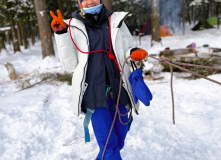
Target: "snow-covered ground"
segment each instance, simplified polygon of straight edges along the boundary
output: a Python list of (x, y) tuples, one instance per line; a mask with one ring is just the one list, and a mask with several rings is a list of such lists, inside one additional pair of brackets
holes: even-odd
[[(19, 81), (11, 81), (8, 77), (6, 69), (3, 64), (9, 62), (13, 64), (18, 74), (37, 74), (49, 72), (64, 72), (60, 65), (56, 51), (56, 57), (48, 57), (42, 60), (41, 55), (41, 46), (39, 40), (36, 45), (27, 50), (22, 49), (22, 52), (13, 54), (11, 48), (7, 46), (9, 51), (8, 55), (4, 50), (0, 55), (0, 160), (93, 160), (99, 151), (93, 131), (90, 125), (91, 143), (84, 144), (83, 120), (84, 116), (77, 117), (72, 114), (71, 104), (72, 100), (71, 87), (65, 83), (54, 81), (42, 83), (26, 90), (20, 91)], [(146, 82), (153, 94), (153, 99), (149, 108), (142, 105), (140, 107), (139, 115), (134, 115), (134, 120), (127, 136), (125, 146), (121, 153), (123, 160), (221, 160), (221, 86), (202, 79), (194, 80), (186, 80), (176, 77), (174, 79), (174, 87), (176, 115), (176, 125), (172, 124), (170, 84), (170, 73), (163, 73), (164, 79), (156, 81), (148, 81)], [(150, 49), (150, 37), (143, 37), (141, 46), (151, 54), (168, 47), (173, 49), (178, 48), (184, 48), (189, 44), (193, 42), (200, 46), (204, 44), (208, 44), (212, 47), (220, 47), (221, 39), (221, 31), (216, 29), (195, 32), (188, 31), (185, 36), (174, 36), (161, 39), (164, 46), (157, 46)], [(221, 74), (209, 76), (221, 82)]]
[[(211, 29), (200, 31), (196, 31), (194, 32), (190, 29), (194, 26), (186, 26), (186, 32), (185, 36), (181, 35), (179, 35), (168, 37), (162, 37), (162, 45), (160, 44), (153, 47), (150, 46), (150, 42), (151, 38), (150, 36), (145, 36), (140, 39), (142, 39), (141, 43), (141, 47), (146, 49), (149, 53), (150, 54), (157, 54), (161, 51), (168, 47), (171, 49), (174, 49), (187, 48), (185, 47), (192, 43), (196, 43), (196, 50), (199, 51), (198, 56), (205, 56), (200, 54), (202, 54), (206, 52), (210, 52), (208, 48), (205, 48), (202, 46), (206, 44), (210, 46), (208, 47), (217, 48), (221, 48), (221, 44), (220, 46), (221, 40), (221, 29)], [(134, 38), (136, 44), (139, 44), (139, 42), (138, 38)]]

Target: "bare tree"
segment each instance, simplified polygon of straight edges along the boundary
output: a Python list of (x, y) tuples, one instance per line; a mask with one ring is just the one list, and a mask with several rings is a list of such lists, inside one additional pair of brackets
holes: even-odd
[(112, 0), (102, 0), (102, 2), (106, 7), (108, 10), (112, 11)]
[(152, 9), (151, 13), (152, 11), (151, 16), (151, 35), (152, 37), (151, 42), (151, 46), (153, 46), (155, 42), (160, 42), (161, 38), (160, 37), (160, 24), (159, 17), (160, 19), (159, 6), (159, 0), (152, 0)]
[(36, 13), (37, 17), (39, 32), (41, 41), (42, 51), (42, 57), (45, 58), (47, 56), (53, 56), (55, 55), (54, 52), (53, 44), (51, 34), (51, 30), (49, 21), (49, 17), (48, 12), (46, 8), (46, 0), (34, 0), (35, 8)]
[(31, 36), (30, 34), (32, 42), (32, 45), (34, 45), (36, 41), (35, 38), (34, 27), (33, 22), (29, 22), (29, 28)]

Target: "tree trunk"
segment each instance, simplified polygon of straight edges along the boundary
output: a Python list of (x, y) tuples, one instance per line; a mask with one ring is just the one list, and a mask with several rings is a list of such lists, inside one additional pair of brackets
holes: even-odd
[(205, 6), (205, 12), (204, 12), (207, 20), (209, 17), (209, 3), (206, 3)]
[(2, 36), (0, 36), (0, 53), (2, 49), (6, 49), (4, 41)]
[(106, 7), (108, 10), (112, 11), (112, 0), (102, 0), (102, 2)]
[(60, 10), (63, 16), (64, 13), (63, 12), (63, 0), (57, 0), (58, 6), (58, 7)]
[(26, 32), (27, 32), (25, 27), (24, 24), (23, 20), (22, 19), (19, 23), (20, 24), (20, 28), (23, 42), (25, 50), (26, 49), (28, 49), (29, 44), (28, 43), (27, 36)]
[(196, 7), (192, 6), (192, 15), (194, 26), (196, 22), (195, 13), (195, 8)]
[(203, 0), (202, 3), (202, 12), (203, 20), (207, 20), (208, 18), (207, 4), (205, 0)]
[(191, 10), (190, 12), (190, 7), (188, 3), (187, 1), (186, 3), (186, 0), (185, 1), (187, 10), (187, 14), (189, 23), (191, 26), (191, 12), (190, 14)]
[(9, 45), (11, 44), (10, 36), (10, 32), (8, 31), (5, 32), (6, 38), (6, 40)]
[(151, 21), (151, 35), (152, 37), (151, 42), (151, 46), (153, 46), (155, 42), (160, 42), (160, 29), (159, 14), (160, 16), (159, 11), (159, 0), (152, 0), (152, 6)]
[(183, 35), (185, 35), (185, 14), (186, 16), (185, 11), (185, 0), (182, 0), (182, 19), (183, 31)]
[(219, 30), (220, 19), (219, 14), (220, 4), (221, 3), (217, 2), (217, 26)]
[(29, 24), (29, 27), (31, 35), (32, 45), (34, 45), (36, 41), (35, 39), (34, 28), (33, 23), (31, 21)]
[(16, 22), (16, 27), (17, 25), (16, 30), (17, 28), (17, 33), (18, 41), (20, 46), (23, 46), (22, 36), (19, 22)]
[(209, 17), (213, 17), (213, 0), (209, 0)]
[(14, 53), (18, 52), (16, 51), (21, 51), (20, 48), (18, 40), (17, 29), (15, 27), (14, 22), (11, 22), (12, 35), (13, 43)]
[(39, 32), (41, 41), (42, 51), (42, 57), (45, 58), (47, 56), (53, 56), (55, 55), (53, 45), (51, 34), (51, 30), (49, 21), (49, 17), (48, 12), (46, 8), (46, 1), (44, 0), (34, 0), (35, 8), (36, 13), (37, 17)]

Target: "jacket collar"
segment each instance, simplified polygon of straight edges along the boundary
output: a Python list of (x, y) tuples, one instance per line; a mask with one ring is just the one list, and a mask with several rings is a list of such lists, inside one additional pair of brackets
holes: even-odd
[[(113, 12), (111, 16), (111, 29), (112, 35), (113, 35), (116, 29), (120, 27), (120, 25), (125, 19), (129, 14), (128, 12)], [(73, 27), (77, 28), (81, 30), (87, 35), (86, 33), (87, 33), (85, 25), (82, 21), (76, 18), (72, 18), (72, 20), (70, 24)], [(63, 21), (67, 24), (69, 24), (70, 19), (66, 20)], [(77, 12), (71, 13), (73, 14), (71, 15), (76, 14), (80, 11), (75, 11)]]

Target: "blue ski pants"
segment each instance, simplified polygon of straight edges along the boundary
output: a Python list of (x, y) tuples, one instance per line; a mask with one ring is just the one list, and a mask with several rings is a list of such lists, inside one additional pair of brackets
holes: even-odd
[[(91, 119), (94, 132), (97, 142), (99, 146), (100, 150), (96, 159), (97, 160), (101, 160), (106, 141), (112, 124), (115, 112), (115, 108), (114, 110), (110, 110), (107, 108), (101, 107), (103, 108), (96, 108), (94, 113), (93, 114)], [(108, 143), (104, 158), (104, 160), (122, 160), (120, 153), (120, 151), (124, 146), (124, 141), (126, 137), (126, 135), (128, 131), (128, 125), (124, 125), (120, 123), (118, 115), (117, 116), (113, 130)], [(126, 113), (127, 111), (126, 107), (123, 105), (119, 105), (119, 109), (122, 114)], [(124, 122), (128, 121), (128, 115), (124, 116), (121, 116), (121, 120)]]

